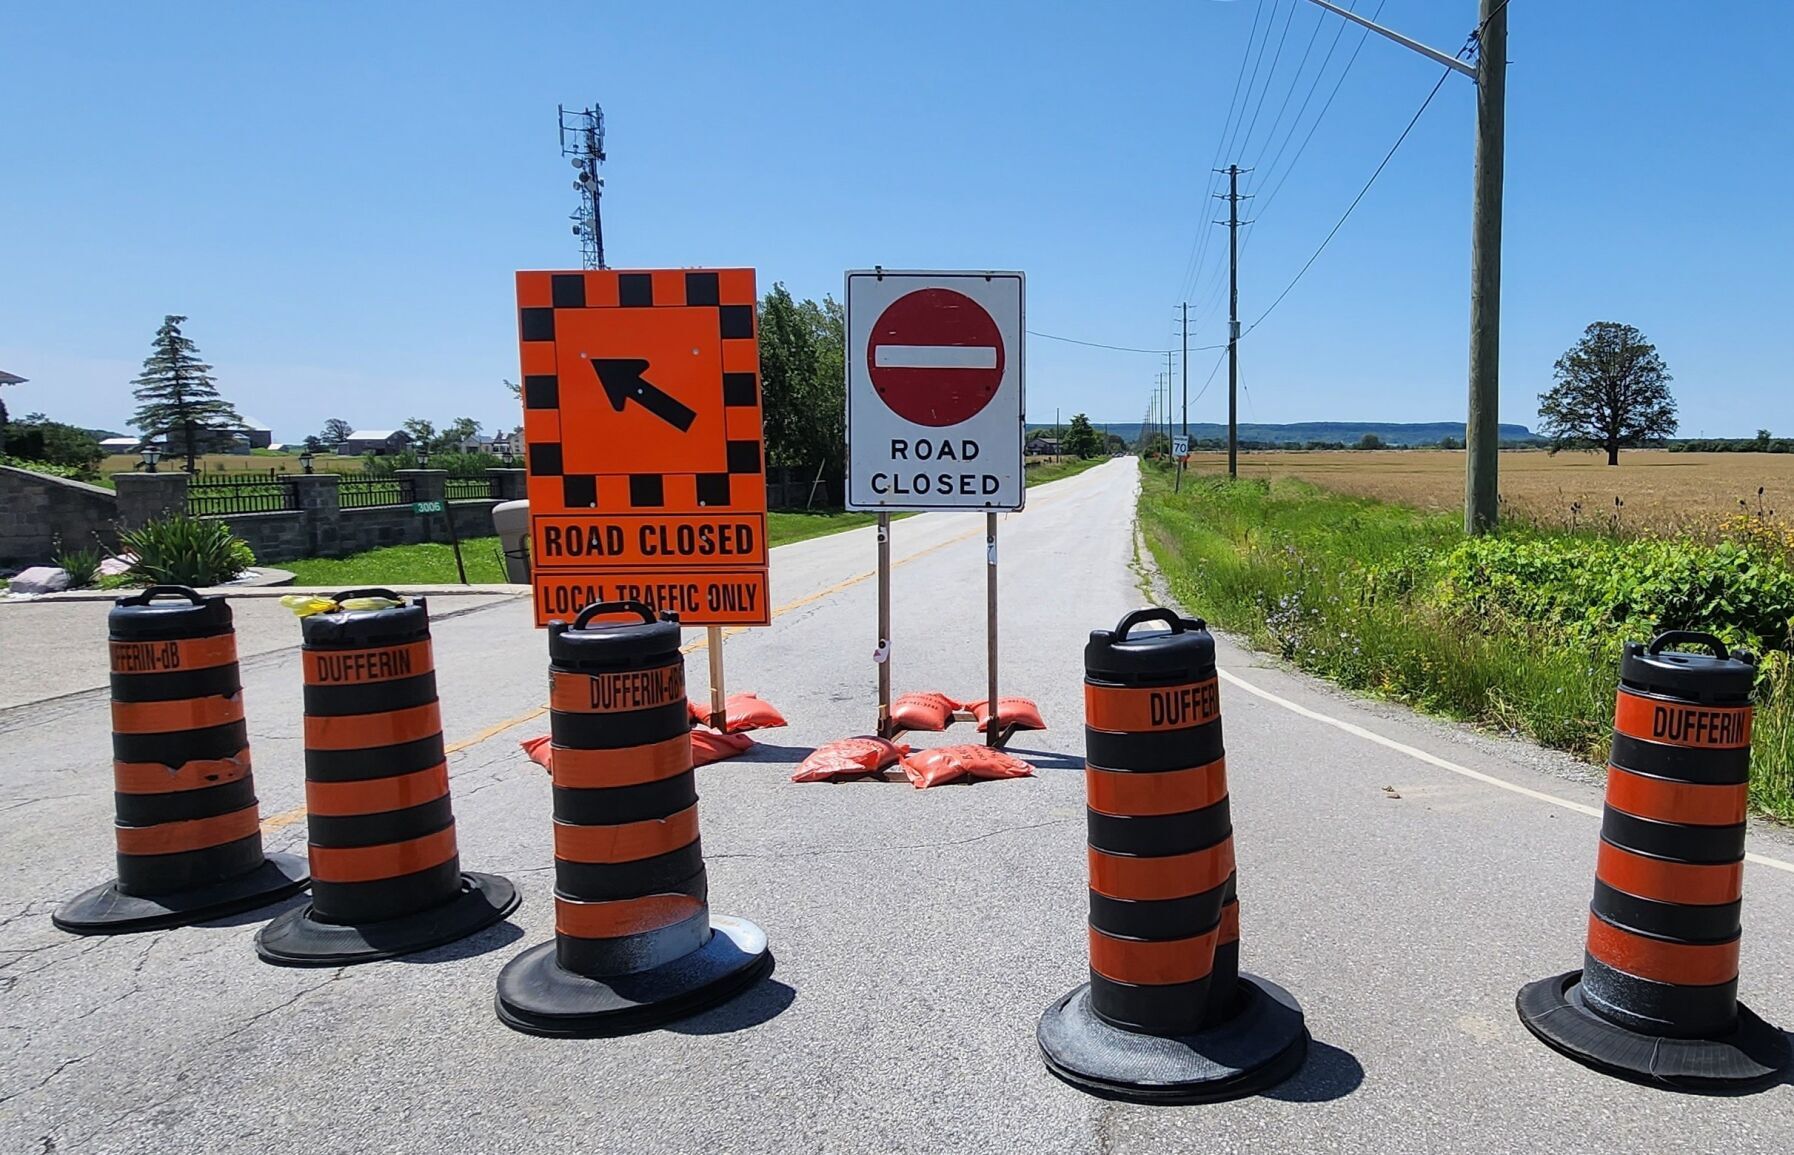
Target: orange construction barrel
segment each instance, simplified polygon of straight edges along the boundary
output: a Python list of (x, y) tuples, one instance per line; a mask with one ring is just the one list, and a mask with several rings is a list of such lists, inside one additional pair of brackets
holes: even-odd
[[(1732, 653), (1711, 634), (1674, 631), (1624, 646), (1594, 890), (1587, 925), (1584, 968), (1524, 986), (1516, 1001), (1522, 1022), (1547, 1045), (1579, 1061), (1620, 1077), (1695, 1090), (1743, 1088), (1779, 1080), (1791, 1065), (1787, 1037), (1751, 1013), (1737, 998), (1755, 662), (1750, 654)], [(1677, 644), (1699, 644), (1711, 653), (1670, 651)]]
[[(1089, 980), (1047, 1008), (1037, 1030), (1038, 1042), (1049, 1071), (1072, 1084), (1101, 1095), (1154, 1103), (1195, 1103), (1240, 1097), (1280, 1083), (1301, 1067), (1309, 1043), (1303, 1014), (1291, 995), (1270, 981), (1239, 973), (1239, 908), (1213, 637), (1202, 623), (1159, 608), (1128, 613), (1113, 631), (1093, 631), (1085, 652), (1085, 678), (1089, 891)], [(1135, 627), (1157, 622), (1164, 628), (1135, 634)]]
[(177, 586), (155, 586), (119, 600), (108, 616), (118, 878), (71, 899), (51, 916), (59, 928), (81, 934), (124, 933), (183, 925), (271, 903), (302, 890), (308, 881), (304, 862), (289, 854), (264, 855), (243, 704), (232, 613), (225, 599)]
[(504, 877), (461, 870), (437, 693), (427, 605), (422, 598), (408, 603), (388, 589), (341, 592), (334, 601), (375, 595), (401, 604), (386, 608), (319, 613), (302, 618), (308, 846), (313, 879), (311, 903), (288, 912), (257, 933), (256, 949), (265, 962), (292, 966), (340, 966), (412, 953), (456, 941), (500, 921), (521, 902), (512, 883)]
[(571, 623), (549, 624), (556, 937), (515, 957), (497, 977), (497, 1014), (504, 1023), (526, 1033), (560, 1036), (614, 1035), (659, 1026), (732, 998), (772, 972), (773, 961), (764, 933), (750, 921), (711, 913), (699, 832), (681, 632), (676, 618), (634, 601), (590, 605)]

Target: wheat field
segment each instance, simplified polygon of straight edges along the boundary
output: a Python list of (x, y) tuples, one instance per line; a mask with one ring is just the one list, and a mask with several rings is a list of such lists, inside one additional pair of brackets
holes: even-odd
[[(1751, 453), (1682, 453), (1644, 450), (1622, 452), (1619, 466), (1607, 466), (1604, 453), (1509, 451), (1500, 454), (1500, 491), (1505, 515), (1554, 525), (1626, 528), (1671, 531), (1709, 527), (1727, 515), (1759, 511), (1786, 521), (1794, 514), (1794, 455)], [(1465, 453), (1439, 450), (1388, 450), (1380, 451), (1255, 451), (1238, 455), (1241, 477), (1295, 477), (1336, 491), (1437, 510), (1463, 509)], [(1191, 470), (1200, 473), (1225, 472), (1225, 453), (1198, 453), (1191, 456)]]

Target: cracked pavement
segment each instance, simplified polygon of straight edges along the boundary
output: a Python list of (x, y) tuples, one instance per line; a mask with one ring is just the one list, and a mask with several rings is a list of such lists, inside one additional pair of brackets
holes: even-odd
[[(76, 938), (53, 929), (49, 912), (112, 871), (108, 711), (103, 688), (0, 712), (0, 1152), (213, 1152), (751, 1152), (1542, 1151), (1784, 1151), (1794, 1148), (1794, 1087), (1733, 1099), (1689, 1098), (1623, 1084), (1572, 1065), (1531, 1040), (1511, 1009), (1519, 985), (1577, 964), (1598, 828), (1594, 819), (1442, 772), (1223, 685), (1247, 967), (1282, 983), (1304, 1004), (1317, 1045), (1298, 1077), (1264, 1096), (1215, 1107), (1155, 1109), (1099, 1102), (1051, 1079), (1034, 1048), (1037, 1017), (1085, 975), (1081, 651), (1085, 635), (1139, 604), (1132, 525), (1133, 463), (1123, 460), (1033, 492), (1028, 512), (1002, 519), (1004, 692), (1035, 697), (1052, 729), (1017, 737), (1039, 777), (917, 791), (900, 780), (795, 786), (788, 774), (814, 744), (870, 729), (874, 704), (872, 542), (864, 529), (774, 551), (775, 625), (728, 639), (728, 689), (760, 691), (792, 721), (745, 756), (698, 771), (713, 909), (761, 924), (779, 961), (773, 977), (736, 1001), (664, 1030), (614, 1040), (544, 1040), (504, 1029), (491, 1010), (497, 969), (551, 933), (549, 783), (516, 743), (547, 731), (541, 716), (461, 748), (449, 757), (463, 866), (513, 877), (525, 900), (512, 919), (462, 942), (405, 959), (327, 970), (271, 968), (253, 955), (253, 932), (288, 903), (194, 927), (113, 938)], [(983, 519), (929, 514), (893, 527), (895, 688), (983, 697)], [(547, 662), (523, 601), (500, 601), (440, 622), (434, 632), (446, 737), (455, 745), (541, 706)], [(1598, 806), (1599, 788), (1567, 759), (1336, 693), (1223, 641), (1223, 667), (1283, 697), (1533, 790)], [(245, 695), (267, 848), (304, 851), (297, 624), (257, 618)], [(1769, 1021), (1794, 1026), (1794, 874), (1748, 868), (1742, 997)], [(1752, 850), (1794, 862), (1785, 833), (1756, 830)], [(694, 697), (707, 690), (705, 653), (687, 657)], [(103, 613), (78, 642), (103, 652)], [(0, 657), (19, 679), (19, 648), (5, 644)], [(919, 744), (971, 740), (964, 726)]]

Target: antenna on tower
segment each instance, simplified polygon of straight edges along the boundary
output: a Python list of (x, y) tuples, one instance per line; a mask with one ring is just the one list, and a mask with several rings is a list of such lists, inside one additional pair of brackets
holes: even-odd
[(600, 106), (595, 105), (574, 112), (557, 105), (562, 156), (570, 158), (576, 172), (574, 187), (580, 194), (580, 205), (570, 216), (572, 232), (580, 238), (583, 265), (587, 268), (606, 269), (600, 209), (600, 201), (604, 182), (600, 169), (606, 158), (604, 147), (604, 116)]

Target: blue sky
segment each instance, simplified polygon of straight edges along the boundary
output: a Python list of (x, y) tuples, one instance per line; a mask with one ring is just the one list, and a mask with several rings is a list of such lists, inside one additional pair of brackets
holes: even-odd
[[(1221, 162), (1260, 159), (1242, 274), (1242, 317), (1256, 320), (1311, 254), (1433, 86), (1439, 68), (1372, 37), (1296, 167), (1287, 164), (1360, 37), (1347, 31), (1285, 157), (1283, 187), (1269, 165), (1333, 37), (1336, 19), (1299, 0), (1186, 0), (1121, 5), (923, 2), (870, 6), (837, 3), (523, 4), (8, 4), (1, 12), (0, 367), (33, 379), (5, 394), (11, 410), (121, 429), (131, 409), (128, 385), (164, 312), (183, 312), (229, 399), (294, 440), (336, 415), (366, 427), (468, 415), (494, 426), (514, 414), (500, 379), (516, 376), (512, 271), (577, 265), (570, 166), (557, 153), (555, 105), (602, 101), (610, 125), (605, 226), (613, 266), (750, 265), (801, 295), (837, 294), (848, 266), (1021, 268), (1028, 274), (1030, 327), (1099, 342), (1161, 349), (1172, 343), (1174, 303), (1191, 295), (1200, 346), (1223, 337), (1217, 277), (1225, 247), (1208, 184), (1255, 19), (1276, 21), (1250, 101), (1262, 110)], [(1794, 38), (1794, 5), (1758, 0), (1706, 6), (1666, 0), (1512, 0), (1502, 420), (1531, 423), (1554, 358), (1594, 319), (1642, 327), (1675, 372), (1686, 436), (1794, 432), (1794, 385), (1785, 338), (1794, 304), (1793, 86), (1776, 48)], [(1454, 76), (1325, 255), (1242, 347), (1243, 420), (1450, 420), (1464, 416), (1473, 89)], [(1030, 341), (1029, 417), (1086, 411), (1098, 420), (1138, 421), (1162, 358)], [(1382, 0), (1382, 20), (1452, 50), (1475, 23), (1474, 0)], [(1224, 420), (1224, 372), (1192, 407), (1191, 420)], [(1196, 276), (1185, 276), (1199, 231), (1213, 233)], [(1216, 361), (1191, 355), (1192, 397)], [(1324, 17), (1299, 88), (1294, 67)]]

